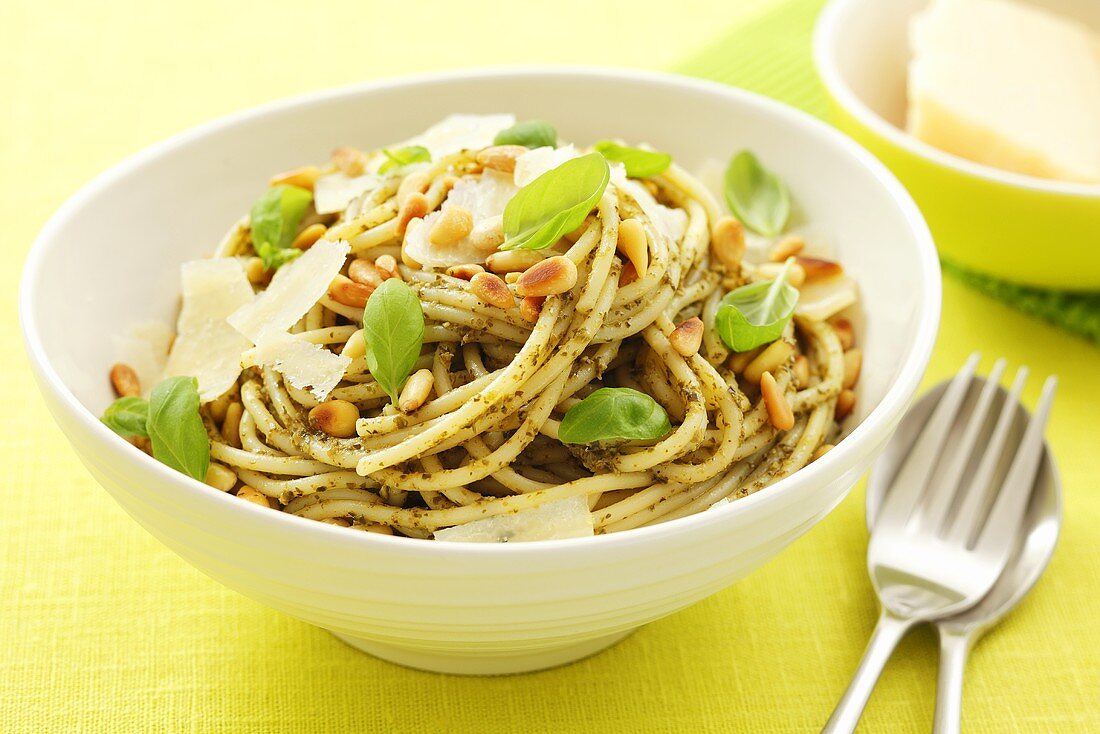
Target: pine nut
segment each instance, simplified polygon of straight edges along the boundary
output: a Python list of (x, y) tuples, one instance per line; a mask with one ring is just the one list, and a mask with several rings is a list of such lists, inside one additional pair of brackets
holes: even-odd
[(502, 216), (498, 215), (483, 220), (473, 227), (469, 235), (469, 242), (478, 252), (489, 253), (495, 252), (504, 241), (503, 224)]
[(835, 417), (838, 422), (842, 421), (851, 413), (854, 408), (856, 400), (855, 393), (850, 389), (844, 389), (838, 394), (835, 410)]
[(620, 222), (618, 233), (617, 250), (625, 256), (634, 267), (636, 274), (639, 278), (644, 277), (648, 268), (648, 240), (642, 223), (633, 217)]
[(809, 360), (802, 354), (796, 356), (793, 366), (793, 377), (797, 388), (802, 389), (808, 386), (809, 382)]
[(659, 193), (659, 188), (657, 184), (652, 180), (647, 178), (642, 180), (641, 182), (643, 185), (649, 192), (652, 196), (657, 197)]
[(229, 403), (233, 397), (229, 391), (210, 401), (208, 405), (210, 416), (215, 423), (219, 423), (224, 420)]
[(682, 356), (687, 357), (697, 353), (702, 343), (704, 328), (702, 320), (697, 317), (693, 317), (678, 324), (668, 337), (671, 345), (676, 352)]
[(354, 281), (342, 275), (337, 275), (330, 285), (327, 294), (334, 300), (343, 305), (354, 308), (363, 308), (374, 289), (369, 286)]
[(239, 402), (232, 402), (227, 408), (225, 417), (221, 426), (221, 433), (227, 444), (235, 448), (241, 448), (240, 429), (240, 425), (243, 414), (243, 405)]
[(775, 373), (790, 357), (794, 350), (793, 346), (782, 339), (778, 339), (770, 344), (744, 368), (743, 375), (744, 379), (751, 382), (759, 382), (764, 372)]
[(109, 377), (115, 392), (119, 397), (140, 396), (141, 392), (139, 380), (137, 375), (133, 368), (126, 364), (122, 363), (116, 363), (111, 367)]
[(384, 280), (383, 276), (373, 262), (365, 258), (356, 258), (349, 264), (348, 271), (348, 277), (355, 282), (375, 288), (381, 285)]
[(862, 362), (862, 354), (861, 350), (857, 348), (853, 348), (844, 353), (844, 372), (842, 384), (844, 388), (853, 388), (858, 381), (860, 375)]
[(356, 435), (356, 422), (359, 417), (359, 410), (353, 403), (333, 398), (316, 406), (309, 411), (308, 420), (311, 427), (333, 437), (340, 438), (349, 438)]
[(783, 263), (790, 257), (797, 255), (804, 249), (805, 243), (803, 239), (795, 235), (790, 235), (783, 238), (770, 248), (769, 253), (769, 261), (777, 263)]
[(443, 209), (439, 217), (432, 225), (428, 237), (431, 244), (442, 246), (447, 246), (455, 244), (470, 234), (473, 228), (473, 221), (471, 212), (462, 206), (452, 205)]
[(272, 509), (272, 505), (268, 497), (254, 488), (248, 485), (244, 485), (236, 492), (236, 497), (270, 509)]
[(739, 271), (745, 250), (745, 244), (744, 229), (740, 221), (730, 216), (724, 216), (717, 221), (711, 233), (711, 249), (718, 261), (724, 265), (728, 273), (735, 274)]
[(152, 446), (151, 441), (149, 438), (141, 436), (130, 436), (127, 440), (138, 449), (151, 456), (152, 454)]
[(515, 283), (518, 281), (522, 274), (521, 272), (509, 272), (504, 274), (504, 278), (506, 283), (510, 285)]
[(326, 226), (320, 223), (316, 223), (307, 227), (298, 234), (292, 242), (292, 247), (302, 250), (307, 250), (314, 244), (321, 239), (327, 230)]
[(361, 329), (354, 332), (349, 338), (341, 350), (340, 355), (355, 359), (364, 356), (366, 352), (366, 346), (362, 331)]
[(834, 445), (825, 443), (821, 445), (815, 450), (810, 459), (810, 463), (816, 461), (826, 454), (829, 451), (835, 447)]
[(524, 271), (516, 284), (517, 293), (521, 296), (545, 296), (561, 294), (572, 289), (577, 282), (578, 274), (576, 266), (570, 258), (563, 256), (554, 256), (539, 262)]
[(470, 281), (471, 289), (476, 296), (485, 303), (501, 308), (507, 309), (515, 306), (515, 298), (504, 281), (498, 276), (491, 273), (481, 272), (474, 275)]
[(794, 425), (794, 415), (789, 403), (783, 393), (779, 391), (778, 385), (770, 372), (763, 372), (760, 381), (760, 389), (769, 418), (769, 422), (777, 429), (783, 431), (790, 430)]
[(374, 263), (376, 269), (383, 279), (402, 279), (398, 268), (396, 260), (392, 255), (385, 254), (377, 257)]
[(270, 280), (274, 272), (266, 268), (261, 258), (257, 257), (250, 257), (245, 264), (245, 269), (246, 277), (253, 286), (266, 285)]
[(514, 173), (517, 158), (526, 153), (528, 148), (520, 145), (498, 145), (486, 148), (477, 153), (476, 158), (477, 162), (484, 167), (507, 173)]
[(487, 257), (486, 262), (487, 268), (492, 272), (500, 274), (514, 272), (523, 272), (543, 260), (543, 255), (536, 251), (530, 250), (507, 250), (495, 252)]
[(291, 185), (312, 191), (316, 181), (320, 174), (320, 169), (315, 166), (305, 166), (299, 168), (279, 173), (272, 177), (269, 181), (269, 186), (273, 187), (279, 185)]
[(453, 266), (447, 269), (446, 274), (450, 276), (469, 281), (476, 275), (485, 272), (484, 268), (480, 265), (471, 263)]
[[(773, 280), (779, 276), (785, 266), (783, 263), (773, 263), (769, 262), (758, 265), (756, 271), (756, 275), (763, 279), (769, 280)], [(805, 270), (795, 261), (791, 266), (787, 274), (787, 282), (792, 286), (799, 289), (805, 282), (807, 277)]]
[[(419, 269), (421, 266), (407, 251), (405, 242), (403, 240), (401, 247), (401, 257), (402, 263), (411, 268), (415, 269)], [(422, 224), (422, 220), (415, 220)]]
[(352, 177), (357, 177), (364, 173), (366, 161), (366, 157), (364, 153), (354, 148), (348, 147), (338, 147), (332, 151), (331, 160), (338, 170), (347, 176)]
[(522, 318), (527, 321), (533, 323), (537, 321), (541, 313), (542, 308), (545, 301), (545, 297), (530, 296), (523, 298), (520, 304), (519, 311)]
[(620, 271), (618, 282), (620, 288), (636, 281), (639, 280), (637, 272), (633, 263), (631, 262), (627, 262)]
[(236, 485), (237, 479), (237, 475), (227, 467), (217, 463), (211, 462), (208, 467), (204, 482), (208, 485), (224, 492), (228, 492)]
[(430, 184), (430, 179), (427, 173), (423, 171), (417, 171), (406, 176), (401, 182), (397, 190), (396, 197), (399, 207), (403, 206), (407, 199), (414, 193), (423, 194), (428, 188)]
[(341, 527), (349, 528), (353, 525), (348, 519), (341, 517), (332, 517), (330, 518), (324, 518), (320, 520), (320, 522)]
[(735, 373), (741, 373), (765, 348), (761, 346), (745, 352), (734, 352), (730, 357), (727, 363), (728, 368)]
[(398, 408), (403, 413), (410, 413), (421, 407), (427, 399), (432, 390), (434, 383), (434, 379), (431, 369), (421, 369), (408, 378), (399, 395)]
[(423, 218), (430, 210), (430, 205), (426, 196), (418, 191), (414, 191), (408, 196), (400, 206), (397, 219), (396, 235), (402, 238), (410, 221), (416, 218)]
[(851, 322), (847, 318), (837, 317), (828, 322), (832, 327), (837, 336), (841, 346), (842, 350), (846, 351), (852, 348), (855, 342), (854, 328)]
[(843, 267), (837, 262), (822, 259), (799, 256), (796, 259), (797, 264), (801, 266), (805, 273), (805, 277), (806, 281), (811, 281), (839, 275), (843, 273)]

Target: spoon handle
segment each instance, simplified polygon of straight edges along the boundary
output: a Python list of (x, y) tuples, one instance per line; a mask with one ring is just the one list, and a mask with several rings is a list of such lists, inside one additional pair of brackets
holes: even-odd
[(933, 732), (937, 734), (959, 734), (961, 727), (961, 714), (964, 670), (971, 643), (971, 636), (966, 633), (954, 632), (939, 626), (940, 653)]
[(851, 683), (823, 729), (823, 734), (851, 734), (855, 729), (886, 662), (903, 636), (914, 625), (914, 620), (898, 616), (884, 607), (881, 612), (877, 624)]

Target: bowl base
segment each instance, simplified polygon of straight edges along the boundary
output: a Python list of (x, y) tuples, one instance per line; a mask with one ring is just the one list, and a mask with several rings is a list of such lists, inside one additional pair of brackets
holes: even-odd
[(335, 636), (347, 644), (380, 659), (406, 667), (432, 672), (461, 675), (503, 675), (533, 672), (572, 663), (607, 649), (633, 633), (636, 627), (623, 632), (563, 645), (524, 651), (454, 653), (402, 647), (333, 632)]

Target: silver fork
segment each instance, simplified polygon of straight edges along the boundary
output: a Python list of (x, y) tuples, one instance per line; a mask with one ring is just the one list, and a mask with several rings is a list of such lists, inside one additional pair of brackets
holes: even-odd
[(1014, 547), (1043, 451), (1043, 433), (1056, 385), (1054, 377), (1047, 379), (1037, 408), (1014, 447), (1008, 444), (1027, 370), (1021, 367), (996, 420), (989, 413), (1005, 363), (999, 359), (974, 404), (964, 404), (980, 358), (975, 353), (948, 386), (893, 481), (874, 528), (868, 551), (868, 571), (883, 609), (856, 674), (823, 730), (829, 732), (853, 732), (887, 659), (906, 632), (917, 623), (942, 618), (974, 606), (985, 596), (1002, 572)]

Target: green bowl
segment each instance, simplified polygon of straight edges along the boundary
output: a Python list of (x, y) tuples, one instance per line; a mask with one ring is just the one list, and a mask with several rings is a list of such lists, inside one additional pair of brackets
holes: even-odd
[[(907, 35), (908, 19), (930, 0), (832, 0), (819, 17), (814, 36), (814, 61), (829, 98), (836, 125), (882, 160), (909, 190), (924, 214), (942, 256), (955, 264), (1021, 284), (1071, 290), (1100, 290), (1100, 186), (1053, 181), (1002, 171), (945, 153), (905, 133), (901, 126), (905, 116), (906, 69), (909, 58)], [(1100, 4), (1094, 0), (1048, 0), (1042, 4), (1100, 27)]]

